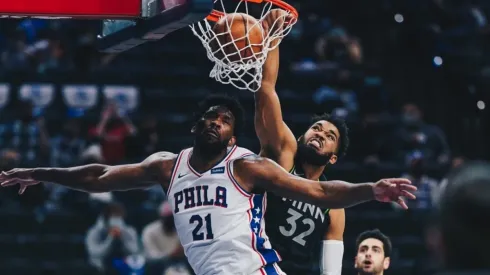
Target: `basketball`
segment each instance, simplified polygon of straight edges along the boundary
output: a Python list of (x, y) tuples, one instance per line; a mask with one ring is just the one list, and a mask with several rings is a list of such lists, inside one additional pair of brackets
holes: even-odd
[[(262, 44), (264, 36), (262, 27), (258, 21), (253, 17), (247, 14), (241, 13), (232, 13), (224, 16), (214, 25), (213, 30), (216, 35), (216, 37), (210, 41), (210, 46), (216, 58), (225, 61), (234, 61), (250, 59), (255, 59), (256, 55), (262, 52)], [(229, 59), (224, 58), (225, 56)]]

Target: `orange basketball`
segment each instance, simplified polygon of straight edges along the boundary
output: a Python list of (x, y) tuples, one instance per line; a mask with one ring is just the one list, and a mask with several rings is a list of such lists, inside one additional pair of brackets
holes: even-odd
[[(264, 36), (263, 29), (256, 19), (247, 14), (241, 13), (232, 13), (224, 16), (214, 25), (213, 30), (216, 35), (210, 42), (211, 49), (217, 58), (224, 61), (235, 61), (250, 58), (254, 59), (254, 53), (261, 53), (262, 49), (262, 43)], [(223, 57), (227, 56), (228, 60)]]

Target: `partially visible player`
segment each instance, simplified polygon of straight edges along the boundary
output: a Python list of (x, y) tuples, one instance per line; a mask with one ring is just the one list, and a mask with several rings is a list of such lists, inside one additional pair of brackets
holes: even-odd
[(356, 247), (357, 249), (354, 266), (358, 272), (358, 275), (383, 275), (385, 270), (389, 269), (390, 263), (390, 257), (392, 249), (391, 240), (379, 230), (377, 229), (363, 232), (359, 235), (356, 241)]
[[(349, 145), (348, 128), (343, 120), (326, 114), (321, 116), (313, 117), (312, 125), (297, 139), (283, 120), (279, 98), (275, 90), (279, 67), (279, 47), (270, 52), (263, 67), (263, 73), (262, 86), (255, 95), (255, 129), (261, 145), (261, 156), (272, 159), (292, 174), (314, 181), (325, 180), (323, 173), (328, 166), (336, 163), (339, 158), (345, 155)], [(330, 209), (318, 207), (304, 202), (284, 198), (279, 194), (267, 192), (268, 210), (266, 217), (267, 232), (275, 248), (282, 257), (281, 268), (288, 274), (315, 274), (341, 275), (342, 265), (344, 248), (343, 243), (343, 237), (345, 225), (345, 213), (343, 209)], [(279, 10), (272, 10), (279, 16), (285, 11)]]

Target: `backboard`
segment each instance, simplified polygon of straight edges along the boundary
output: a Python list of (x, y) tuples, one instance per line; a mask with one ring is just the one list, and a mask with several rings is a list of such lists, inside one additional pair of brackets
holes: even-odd
[(213, 6), (213, 0), (80, 0), (10, 0), (8, 1), (0, 1), (0, 18), (14, 18), (33, 17), (45, 19), (98, 19), (103, 20), (101, 24), (101, 31), (98, 37), (98, 46), (101, 51), (115, 53), (122, 52), (147, 42), (160, 39), (169, 33), (201, 20), (211, 13)]

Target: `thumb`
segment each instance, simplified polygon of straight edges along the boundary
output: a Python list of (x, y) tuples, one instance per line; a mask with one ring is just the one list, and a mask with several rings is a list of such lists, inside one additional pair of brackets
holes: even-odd
[(19, 190), (18, 193), (20, 195), (22, 195), (25, 191), (27, 188), (27, 186), (23, 185), (22, 185)]

